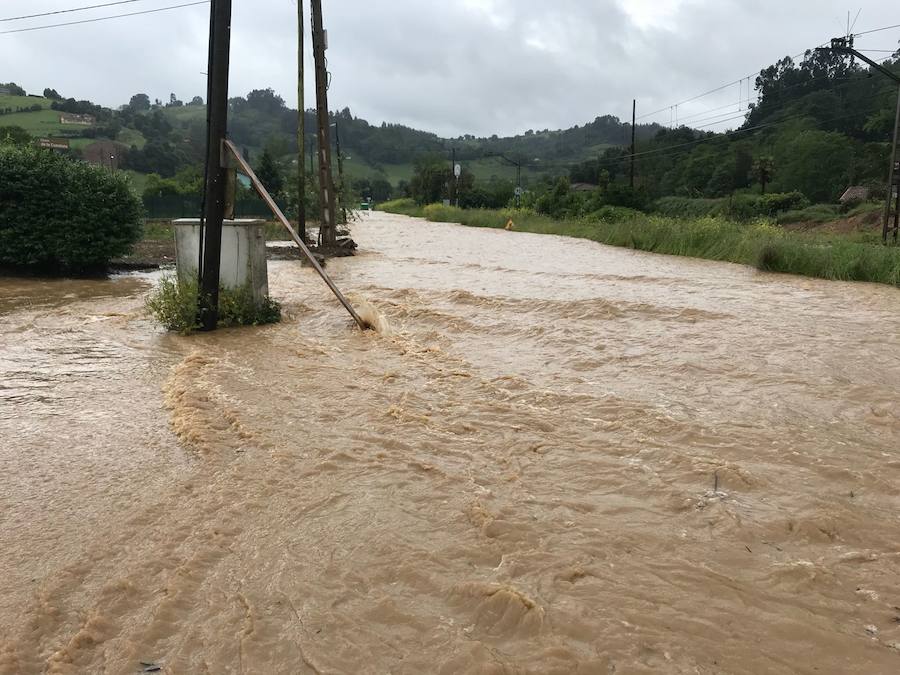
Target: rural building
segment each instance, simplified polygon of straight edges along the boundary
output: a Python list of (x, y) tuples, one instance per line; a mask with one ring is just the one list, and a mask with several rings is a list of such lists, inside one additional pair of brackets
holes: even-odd
[(68, 125), (93, 126), (96, 122), (96, 118), (92, 115), (81, 115), (69, 113), (60, 113), (59, 124)]
[(113, 169), (118, 169), (124, 156), (127, 151), (127, 146), (123, 144), (111, 141), (106, 140), (95, 142), (85, 147), (83, 151), (83, 157), (88, 163)]
[(870, 192), (869, 188), (862, 186), (850, 186), (840, 198), (840, 203), (845, 204), (851, 202), (860, 202), (865, 201), (869, 198)]

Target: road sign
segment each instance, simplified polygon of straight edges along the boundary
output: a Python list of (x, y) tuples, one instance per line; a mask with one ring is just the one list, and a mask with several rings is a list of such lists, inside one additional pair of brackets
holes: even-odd
[(515, 196), (520, 197), (523, 195), (524, 191), (522, 187), (516, 187), (515, 190)]
[(461, 175), (462, 168), (460, 164), (456, 164), (454, 167), (454, 173), (455, 177), (459, 178)]

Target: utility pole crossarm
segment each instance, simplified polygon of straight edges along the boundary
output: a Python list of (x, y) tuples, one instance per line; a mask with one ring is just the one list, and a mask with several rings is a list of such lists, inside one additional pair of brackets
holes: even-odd
[(843, 43), (843, 39), (832, 41), (832, 46), (816, 48), (816, 51), (830, 51), (841, 54), (853, 56), (863, 61), (873, 68), (894, 81), (895, 83), (900, 84), (900, 76), (853, 48)]

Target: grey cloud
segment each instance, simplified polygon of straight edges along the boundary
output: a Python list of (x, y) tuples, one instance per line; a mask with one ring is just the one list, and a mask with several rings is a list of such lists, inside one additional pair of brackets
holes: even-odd
[[(834, 0), (793, 2), (721, 0), (607, 0), (540, 2), (533, 0), (391, 0), (325, 0), (325, 13), (330, 36), (329, 65), (334, 77), (329, 99), (333, 109), (347, 107), (373, 122), (398, 122), (448, 135), (510, 133), (533, 129), (568, 127), (607, 113), (626, 118), (635, 97), (641, 111), (653, 111), (754, 72), (787, 54), (795, 54), (840, 32), (847, 8)], [(186, 99), (205, 92), (207, 7), (198, 7), (73, 27), (0, 36), (0, 80), (15, 80), (33, 92), (51, 86), (66, 94), (118, 106), (139, 90), (164, 100), (171, 91)], [(243, 94), (253, 88), (273, 86), (293, 106), (296, 101), (296, 5), (289, 0), (234, 0), (232, 95)], [(83, 0), (9, 0), (3, 3), (2, 16), (73, 7)], [(893, 2), (874, 0), (864, 8), (858, 29), (897, 24)], [(733, 102), (738, 110), (739, 85), (679, 108), (679, 118)], [(896, 46), (900, 30), (864, 37), (864, 46), (880, 48)], [(111, 8), (67, 17), (84, 18), (123, 11)], [(140, 6), (151, 8), (173, 4), (173, 0), (148, 0)], [(653, 119), (666, 123), (675, 112), (667, 110)], [(20, 23), (24, 26), (57, 22), (51, 19)], [(308, 80), (308, 105), (312, 100), (311, 76)]]

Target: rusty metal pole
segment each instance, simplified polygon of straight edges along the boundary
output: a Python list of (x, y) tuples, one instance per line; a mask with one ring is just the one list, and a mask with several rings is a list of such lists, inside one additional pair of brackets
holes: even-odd
[(232, 4), (231, 0), (213, 0), (211, 4), (211, 20), (212, 26), (209, 72), (209, 124), (207, 144), (204, 226), (202, 256), (203, 263), (199, 305), (199, 317), (202, 330), (209, 331), (216, 329), (218, 318), (218, 304), (221, 255), (222, 229), (226, 205), (228, 173), (222, 162), (222, 149), (227, 129), (227, 110)]
[(319, 240), (322, 245), (333, 246), (336, 241), (334, 180), (333, 182), (330, 134), (330, 124), (327, 95), (328, 87), (328, 75), (326, 58), (327, 38), (323, 25), (322, 0), (311, 0), (313, 48), (315, 61), (317, 112), (317, 132), (319, 175), (319, 186), (321, 213)]

